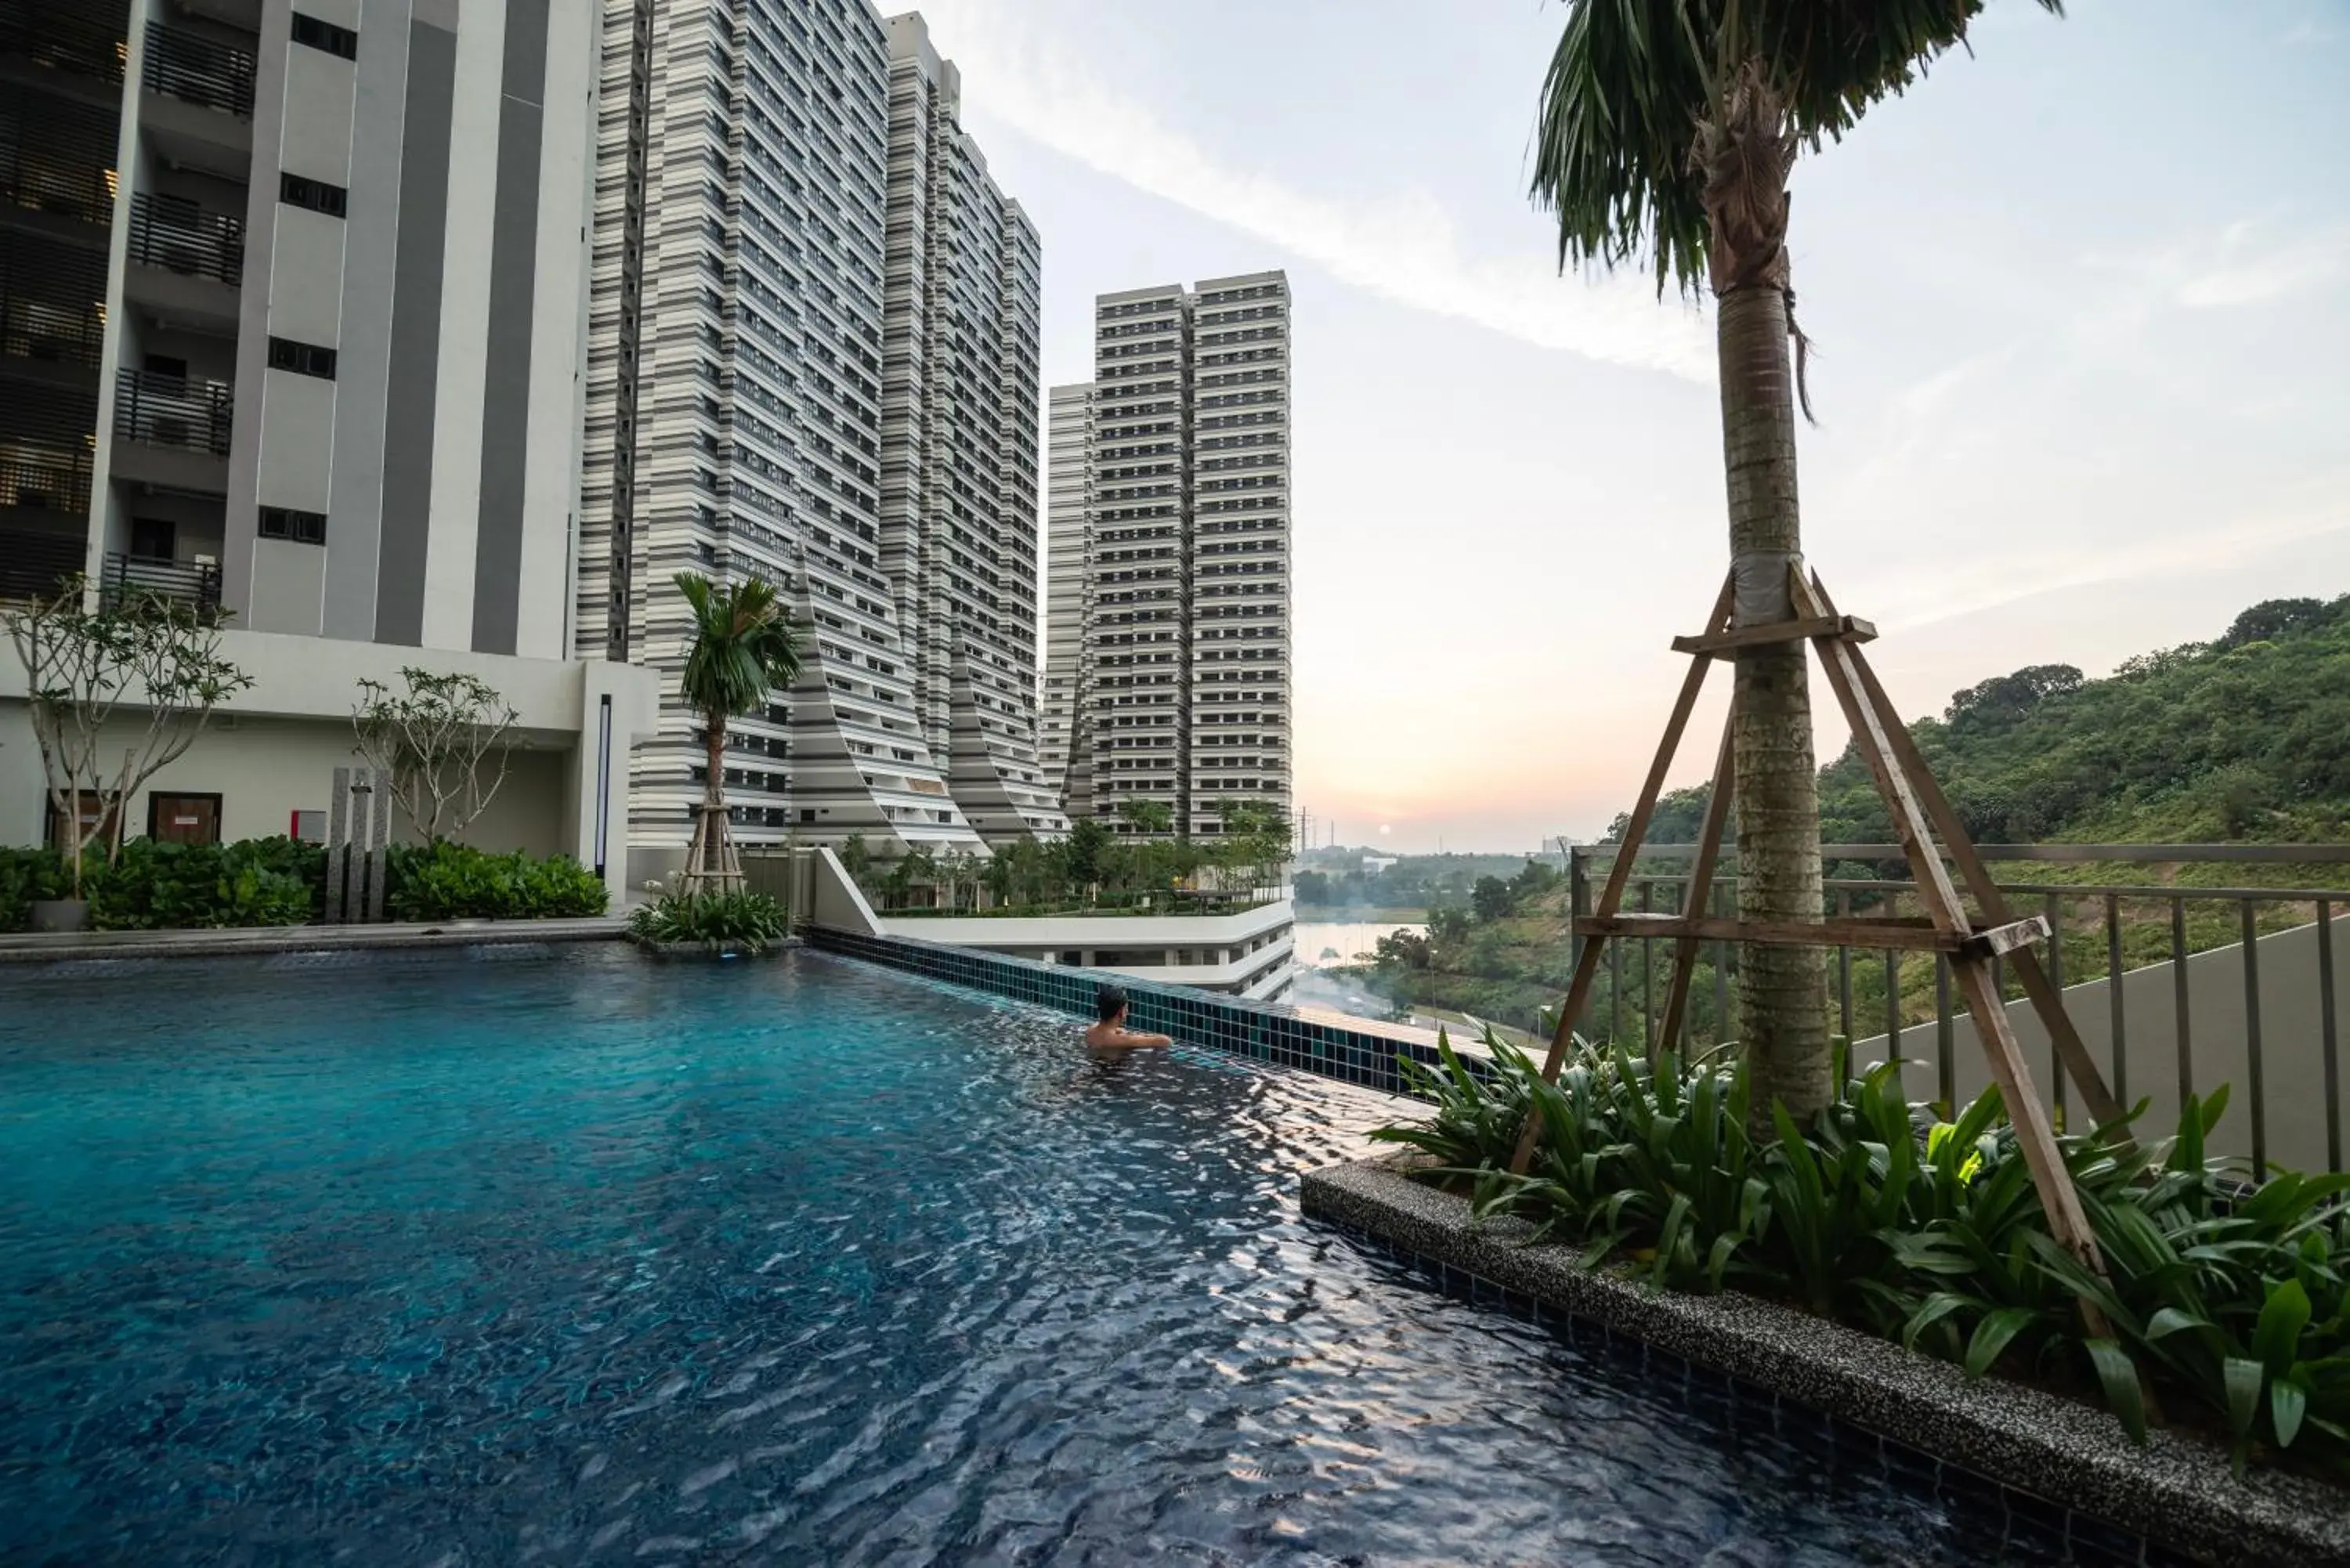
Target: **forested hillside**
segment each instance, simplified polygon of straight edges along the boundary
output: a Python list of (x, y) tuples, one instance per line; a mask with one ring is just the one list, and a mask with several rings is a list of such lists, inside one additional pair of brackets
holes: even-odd
[[(2272, 600), (2244, 611), (2220, 638), (2137, 657), (2100, 680), (2064, 664), (2028, 667), (1956, 693), (1941, 716), (1913, 720), (1913, 733), (1977, 842), (2318, 842), (2350, 838), (2350, 594), (2334, 599)], [(1400, 1002), (1445, 1006), (1524, 1026), (1560, 998), (1568, 977), (1565, 914), (1559, 880), (1536, 867), (1508, 883), (1487, 878), (1464, 909), (1433, 911), (1430, 939), (1384, 943), (1373, 982)], [(2074, 885), (2104, 881), (2309, 886), (2303, 867), (2245, 865), (2178, 867), (2019, 864), (2001, 868), (2002, 878)], [(1820, 772), (1825, 842), (1888, 844), (1894, 836), (1864, 764), (1851, 748)], [(1855, 1020), (1882, 1020), (1887, 979), (1897, 981), (1913, 1020), (1931, 1007), (1932, 964), (1911, 961), (1888, 976), (1871, 955), (1851, 976)], [(1603, 1034), (1613, 1017), (1638, 1039), (1645, 997), (1662, 994), (1663, 974), (1650, 977), (1640, 944), (1626, 954), (1620, 1006), (1606, 974), (1587, 1021)], [(1697, 837), (1709, 792), (1702, 786), (1674, 792), (1660, 802), (1650, 841), (1684, 844)], [(2164, 905), (2126, 908), (2126, 966), (2168, 952)], [(2067, 934), (2065, 973), (2076, 981), (2105, 972), (2103, 939), (2087, 918)], [(2236, 940), (2232, 910), (2189, 907), (2189, 945), (2196, 950)], [(1710, 947), (1701, 956), (1691, 1001), (1699, 1038), (1711, 1037), (1714, 999)], [(1845, 864), (1833, 876), (1898, 875), (1898, 868)], [(2308, 918), (2275, 904), (2262, 917), (2264, 927)], [(1642, 868), (1678, 873), (1681, 863), (1655, 860)], [(1659, 908), (1675, 895), (1660, 885)]]
[[(2350, 594), (2333, 599), (2274, 599), (2245, 610), (2219, 639), (2141, 655), (2095, 681), (2070, 665), (2031, 666), (1956, 693), (1942, 715), (1913, 721), (1914, 736), (1977, 842), (2213, 842), (2230, 839), (2312, 841), (2345, 837), (2350, 805)], [(1820, 774), (1825, 842), (1888, 844), (1893, 831), (1859, 754), (1849, 747)], [(1666, 796), (1649, 836), (1661, 844), (1695, 840), (1709, 791), (1701, 785)], [(1619, 816), (1608, 837), (1620, 836), (1626, 819)]]

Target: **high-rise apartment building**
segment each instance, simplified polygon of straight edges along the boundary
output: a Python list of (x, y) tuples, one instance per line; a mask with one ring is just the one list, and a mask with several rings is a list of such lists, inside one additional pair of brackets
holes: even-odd
[(946, 757), (950, 795), (991, 844), (1066, 830), (1057, 796), (1042, 776), (1035, 726), (1040, 243), (1024, 210), (999, 192), (975, 143), (961, 130), (961, 73), (935, 52), (920, 15), (891, 17), (890, 131), (881, 441), (882, 557), (912, 654), (915, 708), (931, 755)]
[[(605, 861), (631, 732), (651, 692), (637, 672), (572, 659), (571, 536), (579, 478), (578, 350), (586, 300), (588, 157), (598, 39), (591, 7), (538, 0), (481, 8), (444, 0), (276, 0), (183, 5), (157, 0), (18, 0), (0, 26), (0, 283), (9, 324), (0, 361), (0, 595), (39, 594), (78, 569), (102, 601), (153, 592), (231, 614), (223, 651), (256, 682), (141, 801), (107, 802), (126, 832), (231, 838), (284, 832), (325, 804), (333, 765), (351, 761), (350, 713), (364, 679), (398, 686), (401, 667), (477, 675), (520, 711), (533, 744), (476, 839)], [(39, 835), (38, 748), (13, 732), (0, 745), (0, 797), (35, 820), (0, 826), (5, 842)], [(17, 718), (0, 690), (0, 728)]]
[[(1085, 781), (1087, 814), (1115, 821), (1125, 800), (1158, 801), (1191, 836), (1218, 836), (1225, 802), (1257, 802), (1287, 815), (1291, 808), (1290, 302), (1285, 275), (1278, 271), (1100, 296), (1097, 302), (1096, 379), (1091, 388), (1056, 389), (1051, 437), (1058, 452), (1085, 447), (1087, 490), (1082, 501), (1083, 584), (1073, 591), (1056, 584), (1050, 617), (1084, 627), (1075, 664), (1069, 778)], [(1055, 513), (1056, 538), (1069, 514)]]
[(776, 583), (810, 627), (801, 680), (729, 728), (725, 782), (738, 838), (748, 845), (866, 837), (875, 849), (979, 850), (986, 836), (1053, 830), (1059, 821), (1033, 755), (1037, 238), (1015, 204), (1003, 200), (956, 121), (960, 87), (912, 17), (890, 26), (862, 0), (610, 0), (606, 10), (578, 594), (580, 645), (650, 663), (668, 691), (659, 742), (639, 749), (633, 835), (649, 871), (683, 848), (703, 783), (698, 720), (673, 700), (689, 630), (671, 577), (681, 569)]
[(1086, 645), (1086, 584), (1095, 387), (1089, 382), (1052, 388), (1048, 405), (1046, 622), (1039, 725), (1041, 772), (1071, 817), (1091, 814), (1089, 770), (1071, 769)]

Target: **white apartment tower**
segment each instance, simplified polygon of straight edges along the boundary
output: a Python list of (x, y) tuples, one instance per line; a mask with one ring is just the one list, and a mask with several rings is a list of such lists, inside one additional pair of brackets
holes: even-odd
[[(595, 8), (556, 0), (14, 0), (0, 16), (0, 280), (8, 322), (0, 365), (0, 598), (46, 595), (79, 572), (106, 601), (148, 592), (231, 613), (222, 649), (255, 681), (140, 800), (106, 803), (125, 833), (202, 842), (285, 833), (325, 815), (334, 767), (351, 763), (350, 714), (362, 680), (399, 686), (403, 667), (479, 677), (515, 708), (530, 743), (473, 841), (494, 847), (569, 852), (621, 881), (623, 856), (606, 862), (626, 799), (626, 748), (654, 701), (643, 673), (604, 662), (605, 640), (576, 636), (570, 583), (580, 458), (579, 351), (588, 284), (587, 230), (598, 45)], [(45, 795), (10, 659), (0, 679), (0, 843), (39, 839)]]
[(912, 659), (915, 711), (932, 756), (946, 758), (950, 795), (991, 844), (1066, 831), (1057, 795), (1041, 774), (1035, 724), (1040, 245), (1024, 210), (999, 192), (975, 143), (960, 130), (961, 73), (935, 52), (920, 14), (890, 18), (889, 168), (881, 437), (881, 557)]
[[(955, 126), (952, 69), (931, 53), (918, 17), (887, 25), (865, 0), (607, 0), (597, 182), (578, 626), (581, 647), (653, 665), (664, 682), (660, 741), (639, 750), (632, 840), (648, 874), (681, 852), (702, 786), (698, 721), (674, 700), (689, 632), (672, 576), (692, 568), (724, 583), (754, 574), (777, 585), (811, 628), (800, 681), (729, 728), (726, 784), (738, 838), (747, 846), (865, 836), (877, 852), (981, 850), (983, 836), (1049, 829), (1057, 819), (1034, 763), (1033, 675), (1034, 533), (1004, 523), (1023, 492), (1034, 514), (1037, 245), (1033, 228), (986, 181), (983, 163)], [(970, 690), (969, 744), (956, 742), (957, 680)], [(1024, 366), (1026, 410), (1012, 407)]]
[(1247, 800), (1291, 812), (1290, 302), (1285, 275), (1276, 271), (1100, 296), (1097, 303), (1097, 379), (1089, 389), (1058, 389), (1052, 411), (1055, 451), (1085, 447), (1087, 484), (1079, 524), (1056, 509), (1054, 537), (1082, 536), (1083, 586), (1071, 591), (1055, 580), (1053, 620), (1084, 626), (1076, 667), (1068, 779), (1085, 784), (1085, 812), (1115, 824), (1123, 801), (1138, 798), (1163, 803), (1189, 836), (1211, 838), (1222, 832), (1222, 804)]
[(1040, 758), (1045, 781), (1071, 816), (1091, 815), (1089, 771), (1072, 771), (1072, 756), (1086, 646), (1086, 581), (1095, 388), (1090, 382), (1052, 388), (1049, 395), (1047, 484), (1047, 619), (1045, 633), (1045, 671), (1040, 710)]

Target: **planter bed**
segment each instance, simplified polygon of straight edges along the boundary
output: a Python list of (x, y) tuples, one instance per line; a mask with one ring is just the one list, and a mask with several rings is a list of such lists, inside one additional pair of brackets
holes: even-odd
[(1469, 1199), (1411, 1180), (1388, 1160), (1367, 1160), (1306, 1173), (1300, 1192), (1303, 1210), (1434, 1273), (1444, 1289), (1532, 1315), (1564, 1314), (1572, 1322), (1632, 1339), (1691, 1368), (1721, 1376), (1774, 1414), (1823, 1422), (1824, 1434), (1839, 1446), (1870, 1449), (1882, 1463), (1950, 1491), (1986, 1493), (2029, 1527), (2061, 1533), (2084, 1563), (2196, 1562), (2225, 1568), (2335, 1568), (2350, 1561), (2350, 1492), (2299, 1475), (2259, 1469), (2238, 1480), (2222, 1449), (2188, 1432), (2157, 1429), (2141, 1448), (2105, 1411), (2005, 1380), (1968, 1380), (1957, 1367), (1790, 1307), (1732, 1293), (1709, 1296), (1667, 1293), (1579, 1264), (1576, 1248), (1523, 1244), (1532, 1227), (1508, 1217), (1472, 1222)]

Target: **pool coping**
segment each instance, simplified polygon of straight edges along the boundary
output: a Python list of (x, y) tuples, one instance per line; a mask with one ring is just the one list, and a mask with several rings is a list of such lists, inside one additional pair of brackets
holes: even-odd
[(2218, 1444), (2175, 1429), (2158, 1430), (2139, 1448), (2104, 1410), (2000, 1378), (1968, 1380), (1958, 1367), (1785, 1305), (1734, 1293), (1706, 1296), (1665, 1292), (1579, 1264), (1577, 1250), (1555, 1243), (1525, 1244), (1532, 1227), (1509, 1217), (1473, 1220), (1469, 1199), (1408, 1179), (1388, 1156), (1305, 1173), (1300, 1189), (1303, 1212), (1440, 1271), (1444, 1283), (1507, 1306), (1512, 1295), (1607, 1329), (1856, 1429), (1886, 1446), (1888, 1465), (1907, 1457), (1930, 1469), (1949, 1465), (2000, 1489), (2007, 1506), (2060, 1530), (2088, 1563), (2139, 1562), (2116, 1541), (2126, 1537), (2223, 1568), (2325, 1568), (2350, 1561), (2350, 1493), (2295, 1474), (2256, 1469), (2239, 1481)]
[(0, 965), (80, 961), (199, 957), (295, 951), (456, 947), (617, 940), (625, 934), (626, 919), (609, 916), (571, 919), (318, 925), (199, 929), (16, 933), (0, 934)]

